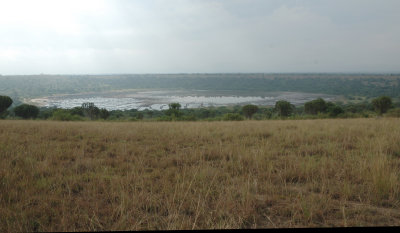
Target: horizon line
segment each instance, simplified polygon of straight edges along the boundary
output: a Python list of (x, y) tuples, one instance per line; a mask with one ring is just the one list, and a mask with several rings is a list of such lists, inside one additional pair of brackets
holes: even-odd
[(65, 76), (69, 75), (74, 76), (91, 76), (100, 75), (104, 76), (119, 75), (179, 75), (192, 74), (190, 75), (197, 74), (254, 74), (266, 74), (273, 75), (298, 74), (302, 75), (307, 74), (316, 75), (314, 74), (321, 75), (334, 75), (338, 74), (359, 75), (400, 75), (400, 71), (398, 72), (174, 72), (168, 73), (170, 72), (160, 73), (149, 73), (145, 72), (141, 73), (50, 73), (28, 74), (0, 74), (0, 76)]

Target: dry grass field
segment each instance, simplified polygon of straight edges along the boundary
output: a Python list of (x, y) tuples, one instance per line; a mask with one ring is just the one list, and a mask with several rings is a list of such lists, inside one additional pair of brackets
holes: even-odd
[(72, 231), (117, 230), (260, 228), (366, 226), (400, 226), (400, 119), (381, 118), (377, 119), (357, 119), (278, 121), (209, 122), (143, 122), (121, 123), (91, 122), (16, 121), (0, 120), (0, 232), (33, 231)]

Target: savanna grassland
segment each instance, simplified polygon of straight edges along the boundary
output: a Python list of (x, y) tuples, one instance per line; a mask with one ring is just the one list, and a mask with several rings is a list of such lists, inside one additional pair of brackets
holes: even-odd
[(0, 120), (0, 232), (34, 231), (148, 230), (163, 229), (266, 228), (362, 226), (383, 226), (400, 225), (400, 119), (380, 118), (376, 119), (284, 120), (229, 122), (132, 122), (128, 123), (88, 122), (18, 121)]

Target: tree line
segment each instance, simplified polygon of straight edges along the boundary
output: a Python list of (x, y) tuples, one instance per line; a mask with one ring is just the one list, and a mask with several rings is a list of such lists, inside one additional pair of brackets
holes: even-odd
[(81, 106), (70, 109), (52, 108), (39, 108), (33, 105), (26, 104), (22, 104), (10, 109), (13, 101), (9, 96), (0, 96), (0, 118), (17, 119), (15, 118), (69, 121), (96, 120), (123, 121), (149, 120), (160, 121), (185, 121), (208, 120), (221, 120), (234, 121), (248, 119), (262, 120), (271, 119), (300, 119), (333, 118), (364, 117), (381, 116), (385, 114), (389, 116), (400, 117), (400, 103), (394, 104), (391, 98), (387, 96), (382, 96), (374, 99), (370, 102), (365, 102), (357, 104), (342, 104), (327, 102), (321, 98), (310, 101), (301, 106), (296, 106), (285, 100), (280, 100), (276, 102), (274, 107), (267, 107), (254, 105), (214, 107), (191, 109), (182, 109), (180, 103), (170, 103), (167, 110), (150, 110), (148, 109), (140, 111), (136, 109), (126, 110), (115, 110), (109, 111), (103, 108), (99, 108), (92, 103), (83, 103)]

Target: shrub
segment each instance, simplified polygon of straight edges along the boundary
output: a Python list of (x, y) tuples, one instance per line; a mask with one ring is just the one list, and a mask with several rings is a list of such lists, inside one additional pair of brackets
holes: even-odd
[(173, 120), (171, 116), (163, 115), (165, 116), (161, 116), (157, 118), (156, 117), (156, 121), (172, 121)]
[(196, 121), (197, 120), (195, 115), (191, 114), (190, 115), (186, 115), (180, 118), (184, 121)]
[(84, 115), (83, 108), (81, 107), (75, 107), (71, 109), (70, 110), (71, 115), (76, 115), (81, 116), (83, 117)]
[(67, 110), (61, 109), (59, 109), (53, 112), (52, 120), (65, 121), (76, 121), (83, 120), (81, 119), (83, 118), (78, 115), (73, 115)]
[(330, 117), (336, 117), (340, 114), (344, 113), (344, 111), (340, 106), (334, 105), (336, 106), (333, 106), (329, 108), (327, 109), (329, 110), (327, 110)]
[(225, 121), (240, 121), (244, 120), (243, 116), (239, 115), (241, 114), (235, 113), (226, 113), (228, 114), (224, 114), (223, 119)]
[(400, 117), (400, 108), (396, 108), (394, 109), (390, 109), (386, 114), (386, 116), (391, 117)]
[(39, 113), (37, 117), (38, 118), (43, 119), (47, 119), (52, 118), (54, 112), (58, 110), (54, 108), (50, 108), (44, 107), (39, 109)]

